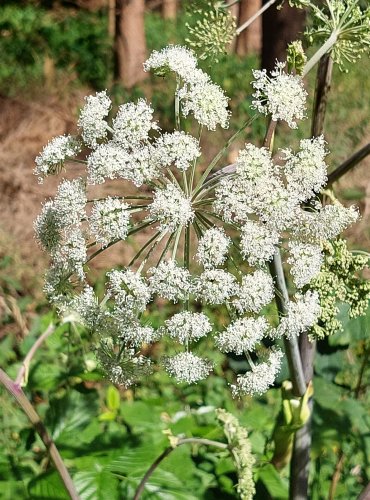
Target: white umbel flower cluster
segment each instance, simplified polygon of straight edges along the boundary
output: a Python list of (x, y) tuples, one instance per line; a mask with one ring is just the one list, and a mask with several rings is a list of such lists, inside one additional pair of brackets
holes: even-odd
[(53, 255), (53, 264), (58, 268), (66, 273), (76, 274), (81, 281), (85, 279), (84, 265), (87, 259), (87, 254), (86, 241), (83, 234), (79, 228), (74, 227), (70, 229), (62, 245), (58, 246)]
[(108, 197), (106, 199), (95, 201), (93, 205), (89, 219), (91, 232), (95, 238), (97, 242), (101, 243), (102, 247), (106, 247), (110, 242), (118, 240), (123, 240), (126, 238), (129, 227), (129, 223), (130, 215), (128, 211), (129, 205), (116, 198)]
[(36, 237), (44, 249), (48, 251), (53, 255), (57, 248), (58, 244), (61, 244), (72, 226), (78, 226), (80, 222), (85, 216), (86, 195), (84, 185), (82, 179), (75, 179), (71, 181), (67, 180), (63, 180), (59, 186), (55, 198), (45, 203), (41, 213), (36, 219), (34, 225)]
[(178, 46), (171, 46), (159, 51), (154, 51), (144, 65), (145, 72), (154, 69), (157, 74), (164, 74), (168, 71), (175, 72), (182, 81), (184, 85), (176, 92), (181, 103), (181, 110), (185, 118), (191, 112), (199, 124), (206, 126), (210, 130), (214, 130), (219, 123), (223, 128), (227, 128), (229, 120), (228, 99), (221, 88), (217, 85), (211, 82), (209, 76), (197, 67), (197, 61), (192, 51), (184, 47)]
[(75, 297), (70, 307), (72, 311), (75, 311), (80, 317), (82, 321), (81, 321), (88, 329), (92, 330), (96, 326), (100, 316), (101, 316), (101, 313), (97, 296), (96, 296), (92, 287), (87, 284), (84, 289), (80, 294)]
[(107, 135), (107, 126), (106, 117), (108, 116), (111, 106), (111, 99), (107, 96), (106, 91), (97, 92), (95, 96), (89, 96), (85, 98), (86, 103), (81, 111), (78, 124), (82, 131), (82, 138), (87, 145), (94, 148), (98, 145), (98, 140), (105, 139)]
[(268, 77), (266, 70), (254, 70), (253, 73), (255, 80), (252, 84), (256, 91), (253, 95), (252, 107), (265, 115), (271, 115), (273, 121), (281, 120), (287, 122), (291, 128), (297, 128), (297, 120), (305, 119), (306, 101), (307, 93), (304, 88), (302, 78), (297, 75), (288, 74), (284, 72), (286, 62), (277, 62), (275, 68)]
[(151, 217), (159, 222), (159, 229), (162, 231), (169, 231), (173, 232), (180, 226), (186, 227), (194, 218), (194, 212), (191, 204), (191, 200), (185, 196), (183, 192), (173, 184), (169, 184), (164, 188), (155, 190), (153, 197), (153, 203), (149, 206), (149, 210)]
[(263, 147), (259, 148), (248, 142), (243, 150), (240, 151), (236, 162), (236, 172), (240, 179), (246, 179), (250, 181), (261, 178), (267, 180), (269, 176), (273, 174), (274, 165), (271, 158), (271, 154), (269, 150)]
[(297, 294), (294, 301), (290, 301), (288, 308), (287, 315), (281, 318), (280, 323), (276, 330), (275, 335), (279, 337), (284, 336), (288, 338), (299, 335), (308, 331), (312, 326), (316, 324), (321, 312), (318, 293), (316, 292), (307, 291), (305, 294)]
[(108, 273), (107, 272), (108, 282), (107, 289), (108, 295), (114, 297), (116, 304), (122, 308), (128, 313), (143, 312), (151, 299), (151, 292), (148, 285), (142, 276), (128, 269), (123, 271), (114, 270)]
[(63, 165), (64, 161), (75, 156), (80, 150), (80, 143), (75, 138), (70, 135), (62, 135), (52, 139), (43, 149), (43, 151), (35, 158), (36, 167), (33, 172), (38, 178), (39, 183), (42, 184), (46, 176), (58, 174)]
[(184, 382), (189, 383), (194, 383), (206, 378), (212, 370), (212, 366), (211, 363), (202, 358), (199, 357), (190, 352), (183, 352), (173, 357), (166, 358), (164, 365), (169, 375), (175, 378), (178, 383)]
[(294, 282), (297, 288), (301, 288), (310, 283), (311, 280), (319, 274), (323, 261), (323, 255), (320, 247), (312, 244), (291, 241), (289, 244), (289, 249), (290, 255), (286, 262), (291, 265), (290, 271)]
[(89, 184), (100, 184), (104, 183), (106, 179), (115, 179), (120, 177), (126, 166), (130, 161), (129, 156), (120, 146), (113, 143), (106, 144), (102, 144), (96, 148), (87, 159), (88, 180)]
[(237, 311), (241, 314), (248, 312), (252, 312), (258, 314), (261, 310), (261, 309), (272, 301), (274, 296), (274, 283), (270, 274), (262, 270), (257, 270), (253, 273), (242, 277), (242, 282), (239, 288), (237, 296), (233, 303)]
[(149, 58), (144, 64), (144, 70), (149, 71), (153, 69), (159, 74), (169, 71), (175, 72), (177, 74), (183, 79), (185, 80), (197, 70), (198, 62), (193, 52), (187, 48), (182, 46), (169, 46), (159, 51), (153, 51)]
[(272, 259), (279, 241), (279, 234), (274, 230), (256, 221), (251, 220), (242, 225), (241, 232), (241, 249), (243, 257), (246, 259), (251, 266), (262, 265), (267, 261)]
[(249, 317), (251, 318), (245, 317), (246, 318), (239, 319), (229, 325), (225, 331), (219, 334), (216, 338), (216, 344), (222, 352), (228, 353), (231, 352), (240, 355), (248, 351), (254, 350), (256, 346), (265, 336), (269, 326), (265, 318), (261, 317), (255, 318)]
[(195, 285), (195, 294), (198, 300), (199, 300), (206, 304), (215, 305), (219, 305), (224, 303), (231, 299), (231, 297), (237, 293), (237, 283), (234, 275), (221, 269), (210, 269), (204, 271), (197, 279)]
[(149, 269), (148, 273), (150, 274), (149, 281), (151, 291), (166, 299), (173, 301), (175, 303), (180, 300), (182, 301), (187, 300), (192, 290), (191, 276), (189, 272), (186, 268), (179, 267), (174, 260), (170, 260), (161, 262), (158, 267)]
[(239, 397), (243, 395), (248, 395), (252, 396), (257, 395), (261, 395), (266, 392), (269, 387), (273, 385), (276, 377), (280, 369), (283, 353), (278, 349), (273, 349), (269, 351), (267, 359), (252, 367), (251, 370), (243, 375), (238, 375), (235, 385), (231, 385), (232, 394), (236, 397)]
[(177, 340), (182, 344), (186, 344), (189, 342), (197, 341), (212, 331), (212, 326), (207, 316), (202, 313), (195, 313), (188, 311), (184, 311), (173, 316), (168, 320), (165, 321), (165, 332), (171, 337)]
[(198, 141), (190, 135), (179, 131), (175, 131), (172, 133), (166, 133), (160, 136), (160, 137), (156, 143), (156, 149), (155, 154), (158, 159), (159, 164), (165, 167), (169, 167), (172, 164), (181, 171), (186, 171), (189, 167), (201, 154)]
[(157, 124), (153, 119), (154, 109), (142, 98), (136, 103), (130, 102), (122, 105), (118, 108), (118, 112), (113, 120), (113, 141), (124, 148), (128, 149), (140, 144), (147, 139), (148, 135), (151, 130), (156, 130), (159, 128)]
[(322, 189), (325, 185), (327, 181), (327, 167), (324, 160), (327, 153), (323, 136), (319, 136), (310, 140), (305, 139), (300, 141), (300, 148), (299, 152), (295, 154), (288, 150), (283, 150), (285, 162), (284, 172), (287, 180), (287, 189), (293, 191), (294, 195), (298, 197), (301, 202), (307, 201)]
[(229, 247), (231, 243), (231, 239), (226, 234), (222, 228), (215, 227), (207, 230), (205, 232), (199, 241), (197, 252), (197, 260), (206, 268), (211, 268), (221, 266), (226, 260)]
[(159, 339), (157, 332), (150, 326), (142, 326), (139, 321), (136, 321), (132, 319), (129, 321), (125, 321), (124, 315), (120, 314), (121, 321), (118, 321), (117, 325), (119, 328), (118, 334), (120, 339), (128, 346), (136, 348), (140, 348), (144, 344), (151, 344)]

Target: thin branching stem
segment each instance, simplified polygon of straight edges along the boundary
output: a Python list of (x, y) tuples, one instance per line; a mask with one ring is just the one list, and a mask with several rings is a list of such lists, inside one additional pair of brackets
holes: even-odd
[(277, 1), (278, 0), (269, 0), (268, 2), (264, 4), (262, 8), (260, 8), (257, 12), (241, 25), (236, 29), (236, 35), (239, 35), (246, 29), (261, 15)]
[(172, 231), (162, 252), (158, 261), (156, 265), (157, 268), (159, 264), (160, 264), (165, 257), (167, 253), (174, 238), (174, 234)]
[(173, 248), (172, 253), (172, 259), (175, 260), (176, 258), (177, 251), (181, 234), (182, 232), (182, 227), (180, 226), (177, 230), (176, 234)]
[(201, 438), (184, 438), (178, 440), (174, 446), (170, 446), (165, 449), (157, 458), (148, 469), (140, 483), (134, 495), (133, 500), (139, 500), (143, 492), (144, 492), (145, 486), (151, 476), (165, 458), (171, 453), (178, 447), (185, 444), (195, 444), (200, 445), (211, 446), (219, 448), (223, 450), (229, 449), (229, 445), (224, 443), (207, 439)]
[[(196, 166), (198, 161), (198, 158), (195, 158), (192, 165), (191, 170), (189, 186), (190, 193), (193, 189), (193, 185), (194, 185)], [(201, 137), (203, 129), (203, 125), (200, 124), (199, 126), (198, 139), (198, 146), (200, 143)]]
[[(128, 231), (127, 236), (130, 236), (151, 225), (156, 221), (150, 220), (135, 226)], [(95, 252), (87, 259), (86, 263), (88, 263), (107, 249), (123, 240), (122, 239), (118, 239), (111, 242), (106, 246), (103, 248), (101, 248)]]
[(154, 243), (148, 251), (139, 268), (138, 271), (140, 273), (148, 261), (150, 257), (159, 244), (167, 233), (167, 230), (161, 232)]
[(340, 179), (344, 175), (350, 171), (355, 167), (365, 158), (370, 154), (370, 142), (362, 148), (356, 152), (349, 158), (339, 166), (331, 173), (329, 174), (328, 179), (327, 185), (329, 186)]
[(42, 344), (50, 335), (54, 333), (55, 329), (54, 325), (50, 324), (48, 327), (36, 341), (31, 348), (24, 359), (15, 380), (15, 384), (19, 387), (26, 385), (27, 381), (30, 363), (33, 357), (39, 348)]
[(232, 135), (227, 141), (224, 146), (214, 158), (208, 166), (203, 174), (200, 179), (192, 193), (192, 199), (194, 199), (196, 195), (200, 190), (204, 182), (207, 178), (213, 169), (218, 163), (229, 147), (239, 136), (257, 117), (257, 115), (254, 115), (246, 121), (239, 130)]
[(127, 267), (130, 268), (136, 261), (145, 250), (160, 236), (161, 232), (159, 230), (157, 233), (144, 244), (132, 259), (129, 263)]

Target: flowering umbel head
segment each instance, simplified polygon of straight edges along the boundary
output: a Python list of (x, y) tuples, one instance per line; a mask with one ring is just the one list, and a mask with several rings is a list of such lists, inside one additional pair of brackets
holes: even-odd
[[(338, 204), (324, 206), (313, 199), (326, 184), (325, 143), (322, 137), (301, 141), (298, 151), (283, 150), (277, 160), (268, 149), (248, 144), (239, 153), (234, 171), (225, 176), (208, 177), (214, 165), (199, 168), (202, 146), (199, 138), (181, 130), (182, 120), (191, 117), (211, 130), (228, 125), (228, 98), (198, 66), (193, 52), (185, 47), (171, 46), (151, 55), (144, 67), (170, 76), (175, 72), (177, 83), (175, 99), (176, 130), (161, 132), (153, 107), (144, 99), (120, 105), (116, 114), (105, 91), (88, 97), (79, 117), (80, 138), (62, 137), (52, 140), (37, 159), (36, 175), (42, 178), (56, 174), (78, 155), (79, 177), (73, 180), (62, 180), (54, 199), (46, 201), (35, 223), (36, 237), (52, 259), (44, 291), (63, 314), (73, 312), (91, 333), (100, 365), (114, 383), (128, 385), (135, 383), (161, 364), (178, 383), (192, 383), (206, 378), (215, 366), (204, 351), (204, 341), (223, 352), (246, 356), (251, 369), (237, 377), (231, 388), (235, 396), (261, 394), (273, 384), (284, 354), (277, 346), (264, 348), (266, 338), (271, 343), (307, 332), (316, 324), (321, 311), (318, 292), (306, 290), (319, 273), (323, 259), (322, 247), (328, 239), (335, 237), (357, 218), (357, 211)], [(268, 77), (265, 72), (255, 73), (255, 106), (275, 119), (286, 120), (292, 127), (303, 114), (305, 94), (300, 77), (283, 73), (283, 65), (278, 65), (275, 73)], [(296, 292), (278, 326), (268, 317), (269, 305), (275, 297), (275, 282), (269, 271), (269, 264), (278, 249), (284, 249), (285, 260)], [(107, 270), (104, 290), (97, 293), (91, 285), (90, 261), (118, 242), (122, 247), (120, 267)], [(155, 327), (151, 324), (151, 312), (155, 306), (169, 301), (171, 314)], [(148, 345), (162, 341), (164, 352), (155, 360), (148, 358)], [(221, 316), (230, 318), (219, 325), (208, 316), (210, 310)], [(112, 180), (108, 190), (104, 184)]]

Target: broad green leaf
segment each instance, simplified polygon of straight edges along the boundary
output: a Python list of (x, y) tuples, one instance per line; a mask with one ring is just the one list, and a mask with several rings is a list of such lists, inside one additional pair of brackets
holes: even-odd
[(131, 402), (125, 402), (121, 404), (121, 414), (125, 422), (131, 426), (134, 430), (146, 430), (156, 428), (159, 435), (161, 432), (161, 427), (163, 427), (161, 420), (161, 414), (162, 410), (152, 406), (143, 401), (135, 401)]
[(118, 479), (111, 473), (96, 466), (96, 470), (78, 472), (74, 475), (73, 480), (81, 500), (115, 500), (119, 498), (118, 491)]
[(46, 422), (49, 428), (51, 428), (53, 438), (57, 444), (67, 445), (75, 447), (82, 443), (91, 442), (100, 432), (100, 428), (97, 421), (93, 419), (97, 416), (98, 410), (97, 394), (95, 391), (85, 394), (72, 390), (67, 395), (60, 399), (52, 400), (47, 415)]
[(20, 481), (0, 481), (0, 492), (2, 500), (19, 499), (25, 499), (28, 497), (27, 493), (27, 489), (25, 485), (25, 480), (24, 482)]
[(45, 473), (31, 480), (28, 486), (29, 496), (34, 500), (67, 500), (70, 498), (60, 477), (56, 471), (50, 471), (52, 472)]
[(258, 470), (258, 477), (263, 483), (267, 490), (274, 500), (286, 500), (288, 497), (288, 481), (282, 478), (272, 464), (267, 464)]

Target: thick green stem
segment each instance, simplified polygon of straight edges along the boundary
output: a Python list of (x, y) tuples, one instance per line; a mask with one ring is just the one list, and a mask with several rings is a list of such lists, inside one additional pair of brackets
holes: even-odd
[[(289, 368), (290, 375), (293, 386), (293, 394), (297, 397), (302, 397), (306, 391), (306, 386), (297, 338), (293, 337), (288, 339), (286, 337), (284, 340), (285, 349)], [(276, 287), (279, 293), (275, 293), (275, 299), (277, 304), (278, 310), (281, 315), (286, 315), (288, 311), (289, 297), (284, 274), (280, 252), (277, 248), (273, 260), (270, 264), (270, 271), (276, 283)]]
[[(294, 437), (292, 460), (290, 466), (290, 475), (292, 479), (290, 482), (290, 500), (303, 500), (307, 498), (308, 492), (308, 485), (310, 458), (311, 440), (311, 415), (303, 426), (297, 431)], [(312, 116), (311, 135), (315, 137), (323, 134), (327, 103), (332, 78), (333, 60), (329, 52), (325, 52), (321, 57), (319, 63), (316, 80), (315, 96)], [(301, 335), (299, 345), (303, 371), (305, 382), (307, 385), (311, 382), (313, 375), (313, 367), (315, 351), (315, 343), (310, 341), (307, 332)], [(312, 415), (313, 402), (311, 398), (308, 402), (308, 406)]]
[(0, 382), (5, 388), (9, 394), (13, 396), (20, 407), (21, 407), (43, 442), (52, 460), (69, 495), (72, 500), (78, 500), (79, 498), (72, 480), (59, 452), (55, 444), (37, 413), (18, 384), (8, 377), (8, 376), (0, 367)]
[(330, 51), (337, 41), (338, 37), (338, 32), (334, 31), (330, 36), (328, 39), (320, 48), (311, 58), (306, 64), (303, 71), (302, 76), (302, 77), (306, 76), (311, 69), (315, 66), (326, 53)]

